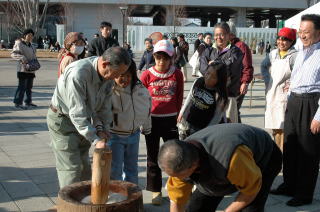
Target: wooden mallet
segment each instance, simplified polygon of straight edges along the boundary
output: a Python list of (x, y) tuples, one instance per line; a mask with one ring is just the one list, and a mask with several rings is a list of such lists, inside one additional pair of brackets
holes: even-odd
[(93, 155), (92, 174), (91, 195), (91, 200), (92, 204), (105, 204), (108, 200), (109, 190), (110, 178), (111, 166), (112, 156), (112, 152), (111, 150), (107, 145), (106, 148), (96, 148), (94, 151)]

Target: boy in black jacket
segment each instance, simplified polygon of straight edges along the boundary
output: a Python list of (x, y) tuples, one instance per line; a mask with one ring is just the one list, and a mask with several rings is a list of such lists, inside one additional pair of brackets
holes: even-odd
[(112, 24), (108, 22), (102, 22), (100, 25), (101, 36), (97, 37), (98, 38), (93, 39), (89, 45), (88, 50), (88, 57), (93, 56), (101, 56), (104, 52), (106, 50), (111, 47), (118, 46), (119, 46), (119, 42), (111, 37), (112, 33)]

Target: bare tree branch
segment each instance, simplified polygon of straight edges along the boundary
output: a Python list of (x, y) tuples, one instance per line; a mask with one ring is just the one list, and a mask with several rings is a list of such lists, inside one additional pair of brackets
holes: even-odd
[(174, 35), (176, 32), (176, 26), (181, 26), (182, 24), (180, 20), (182, 19), (180, 18), (185, 18), (186, 16), (186, 11), (184, 6), (185, 4), (183, 0), (173, 0), (172, 3), (171, 8), (170, 6), (172, 17), (173, 15), (172, 19), (173, 18), (172, 22), (174, 29)]
[(46, 0), (43, 7), (42, 11), (40, 11), (40, 4), (39, 0), (7, 0), (7, 13), (8, 23), (12, 26), (7, 28), (12, 29), (13, 29), (18, 32), (23, 32), (23, 30), (27, 28), (31, 28), (35, 31), (35, 35), (37, 35), (39, 31), (39, 28), (42, 27), (46, 17), (46, 15), (45, 15), (47, 11), (49, 0)]
[(64, 11), (63, 12), (64, 17), (62, 21), (63, 24), (65, 24), (65, 30), (66, 32), (71, 31), (73, 31), (73, 26), (74, 14), (74, 10), (72, 6), (69, 2), (68, 0), (60, 0), (60, 4), (62, 5)]

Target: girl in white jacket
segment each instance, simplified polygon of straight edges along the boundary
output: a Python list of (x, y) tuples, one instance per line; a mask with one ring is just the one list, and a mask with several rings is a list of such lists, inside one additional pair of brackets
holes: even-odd
[(132, 60), (131, 64), (126, 73), (121, 75), (115, 79), (115, 84), (113, 90), (112, 102), (113, 120), (113, 125), (111, 128), (111, 138), (108, 143), (113, 153), (112, 158), (111, 179), (116, 180), (123, 180), (137, 184), (138, 184), (138, 152), (139, 148), (140, 132), (144, 134), (149, 134), (151, 131), (151, 118), (150, 114), (151, 106), (151, 98), (148, 91), (138, 79), (136, 71), (137, 71), (135, 62)]

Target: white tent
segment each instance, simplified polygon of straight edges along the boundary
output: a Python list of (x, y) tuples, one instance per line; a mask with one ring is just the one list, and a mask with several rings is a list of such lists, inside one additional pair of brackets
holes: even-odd
[(298, 31), (300, 24), (301, 16), (305, 14), (320, 14), (320, 3), (318, 3), (310, 7), (296, 15), (285, 21), (285, 26), (291, 28), (297, 29)]
[[(285, 21), (285, 27), (293, 28), (297, 30), (298, 32), (301, 20), (301, 16), (305, 14), (320, 14), (320, 3), (318, 3), (314, 5), (313, 6), (308, 8), (296, 15)], [(296, 49), (299, 50), (303, 48), (303, 45), (299, 38), (298, 38), (296, 43), (295, 46)]]

